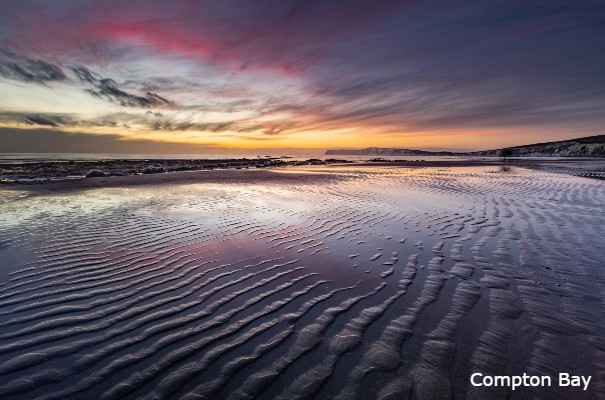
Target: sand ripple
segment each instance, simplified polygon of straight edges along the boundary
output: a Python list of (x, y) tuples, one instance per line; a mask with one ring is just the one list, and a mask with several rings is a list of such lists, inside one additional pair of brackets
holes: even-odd
[[(0, 204), (0, 398), (35, 399), (98, 398), (268, 399), (533, 398), (605, 398), (605, 274), (602, 261), (605, 257), (605, 187), (601, 181), (530, 170), (491, 171), (487, 168), (416, 169), (351, 167), (323, 171), (340, 177), (332, 181), (282, 180), (235, 183), (174, 184), (79, 191), (20, 197)], [(477, 388), (469, 385), (468, 377), (477, 370), (486, 374), (555, 374), (562, 372), (593, 376), (594, 385), (585, 393), (535, 389)]]

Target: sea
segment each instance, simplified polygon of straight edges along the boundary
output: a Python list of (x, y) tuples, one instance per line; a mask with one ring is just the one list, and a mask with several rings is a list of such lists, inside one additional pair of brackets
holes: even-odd
[(446, 156), (369, 156), (347, 155), (325, 155), (324, 150), (310, 151), (305, 150), (304, 152), (264, 153), (258, 153), (242, 154), (238, 153), (226, 154), (138, 154), (112, 153), (0, 153), (0, 163), (14, 163), (56, 161), (91, 161), (114, 160), (212, 160), (233, 159), (280, 158), (294, 161), (301, 160), (307, 160), (312, 158), (321, 159), (344, 159), (354, 161), (367, 161), (373, 159), (382, 158), (390, 160), (437, 161), (459, 161), (472, 159), (477, 160), (482, 158), (490, 159), (490, 157)]

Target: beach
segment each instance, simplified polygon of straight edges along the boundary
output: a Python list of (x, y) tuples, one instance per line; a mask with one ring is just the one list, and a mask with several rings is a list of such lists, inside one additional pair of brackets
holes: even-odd
[[(502, 164), (497, 160), (443, 162), (412, 160), (325, 165), (193, 171), (2, 184), (0, 197), (0, 398), (29, 399), (172, 399), (452, 399), (605, 398), (605, 269), (605, 190), (602, 161), (589, 168), (580, 162), (537, 161)], [(487, 376), (593, 376), (587, 387), (520, 387), (474, 386), (470, 379), (475, 372)]]

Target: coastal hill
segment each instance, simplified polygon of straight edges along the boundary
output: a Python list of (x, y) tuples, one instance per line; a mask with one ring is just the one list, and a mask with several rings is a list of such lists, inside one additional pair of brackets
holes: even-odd
[(482, 151), (470, 152), (437, 152), (398, 148), (384, 148), (372, 147), (361, 149), (349, 149), (327, 150), (325, 155), (345, 155), (368, 156), (500, 156), (505, 153), (507, 157), (605, 157), (605, 135), (599, 135), (560, 141), (534, 144)]

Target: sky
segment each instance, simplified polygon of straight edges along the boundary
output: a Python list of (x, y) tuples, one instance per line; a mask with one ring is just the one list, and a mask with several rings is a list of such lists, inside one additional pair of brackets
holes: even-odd
[(148, 1), (128, 0), (0, 0), (0, 152), (216, 153), (295, 149), (391, 147), (437, 150), (479, 150), (603, 134), (605, 119), (605, 1), (509, 0), (442, 1), (380, 0), (194, 0)]

